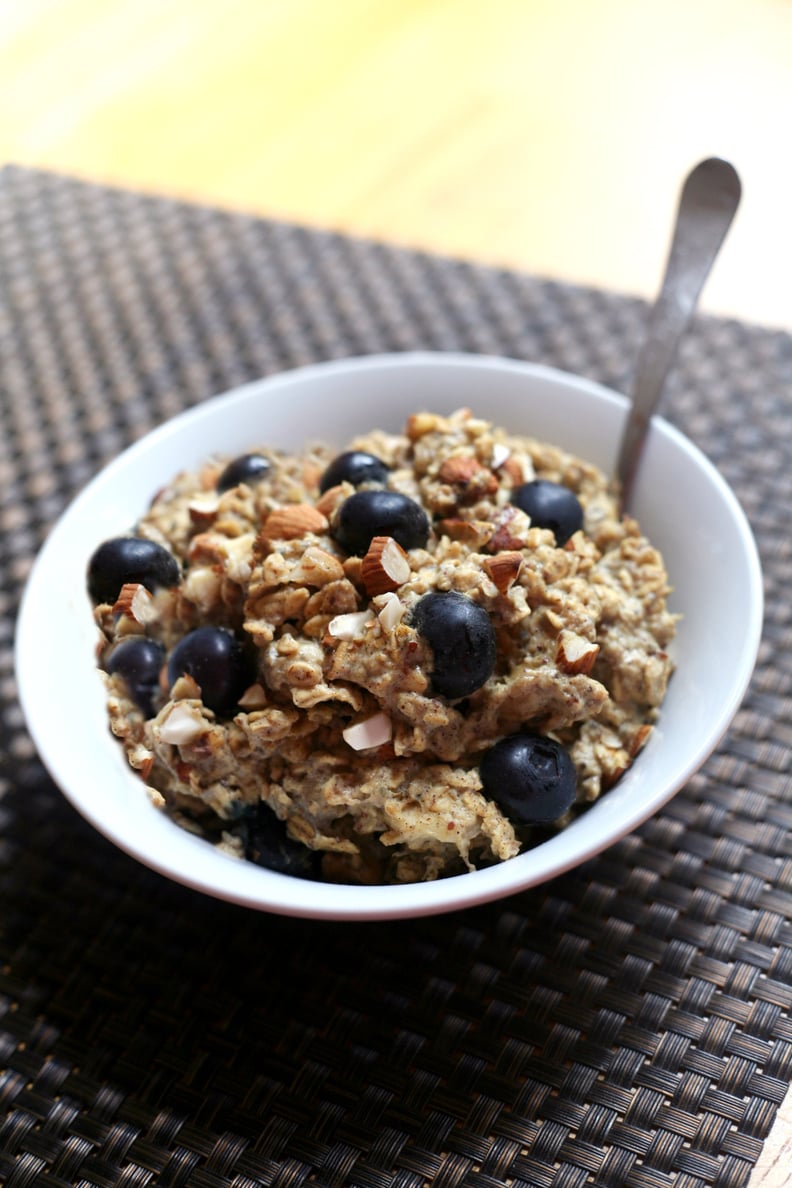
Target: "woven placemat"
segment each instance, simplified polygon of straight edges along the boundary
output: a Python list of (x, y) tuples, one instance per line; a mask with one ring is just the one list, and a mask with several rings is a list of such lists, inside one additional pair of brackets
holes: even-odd
[(195, 1185), (202, 1188), (317, 1185), (375, 1188), (582, 1188), (734, 1188), (747, 1182), (792, 1076), (792, 808), (789, 803), (792, 730), (792, 544), (792, 337), (713, 318), (700, 318), (684, 344), (665, 410), (716, 462), (739, 496), (757, 532), (766, 574), (767, 622), (758, 668), (747, 700), (718, 752), (662, 813), (597, 859), (544, 886), (488, 907), (432, 919), (367, 925), (325, 924), (271, 917), (201, 897), (141, 867), (94, 833), (57, 792), (36, 758), (16, 704), (11, 653), (14, 613), (33, 556), (59, 511), (101, 465), (163, 418), (235, 384), (284, 368), (337, 356), (416, 347), (493, 352), (554, 364), (623, 388), (632, 369), (646, 314), (640, 301), (11, 167), (0, 173), (0, 632), (0, 689), (4, 749), (0, 789), (0, 1182), (9, 1186)]

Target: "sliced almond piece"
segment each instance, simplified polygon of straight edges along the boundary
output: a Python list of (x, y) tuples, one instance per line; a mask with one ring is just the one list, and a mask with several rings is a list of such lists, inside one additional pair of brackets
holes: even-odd
[(145, 781), (148, 778), (153, 767), (154, 759), (153, 753), (144, 744), (136, 744), (129, 750), (128, 757), (131, 767), (137, 771)]
[(406, 611), (406, 607), (395, 593), (387, 592), (382, 597), (382, 605), (378, 612), (378, 618), (383, 630), (387, 632), (393, 631), (401, 621)]
[(490, 465), (493, 470), (497, 470), (504, 464), (511, 454), (510, 448), (503, 443), (499, 442), (493, 443)]
[(405, 551), (395, 539), (389, 536), (373, 537), (366, 555), (362, 558), (361, 579), (369, 597), (395, 590), (410, 577), (411, 570), (409, 560)]
[(156, 621), (158, 613), (153, 597), (146, 587), (139, 583), (126, 583), (122, 587), (117, 600), (112, 608), (113, 614), (125, 615), (142, 625)]
[(316, 509), (322, 514), (329, 518), (333, 512), (350, 494), (354, 489), (349, 483), (342, 483), (329, 488), (319, 496), (315, 504)]
[(375, 616), (372, 610), (366, 610), (361, 612), (354, 612), (338, 615), (331, 619), (328, 628), (329, 634), (335, 638), (350, 641), (362, 637), (369, 624), (375, 622)]
[(600, 649), (598, 645), (572, 631), (564, 629), (559, 635), (556, 653), (556, 663), (561, 670), (571, 675), (587, 675), (591, 672)]
[(485, 559), (481, 565), (501, 594), (506, 594), (518, 576), (523, 564), (523, 557), (521, 553), (516, 551), (503, 551)]
[[(183, 673), (176, 680), (170, 690), (166, 689), (165, 691), (170, 693), (171, 700), (197, 700), (201, 698), (201, 691), (200, 687), (194, 678), (189, 673)], [(167, 687), (167, 666), (164, 666), (161, 675), (161, 684), (164, 679)]]
[(268, 703), (267, 695), (265, 690), (261, 684), (257, 682), (246, 689), (238, 701), (238, 705), (245, 710), (255, 710), (265, 708)]
[(343, 730), (342, 735), (347, 744), (355, 750), (359, 751), (381, 746), (391, 740), (393, 732), (392, 721), (385, 713), (380, 712), (361, 722), (352, 725)]
[(206, 492), (194, 496), (186, 506), (192, 523), (200, 527), (205, 527), (212, 523), (216, 517), (219, 506), (219, 497), (216, 492)]
[(195, 706), (177, 703), (172, 708), (162, 724), (154, 730), (161, 741), (169, 744), (178, 746), (190, 743), (206, 731), (208, 724)]
[(288, 504), (273, 510), (267, 517), (263, 526), (263, 533), (266, 538), (287, 540), (296, 539), (308, 533), (321, 533), (327, 531), (329, 523), (326, 517), (312, 504)]
[(642, 724), (636, 731), (630, 741), (628, 749), (630, 755), (633, 759), (645, 745), (653, 729), (650, 724)]

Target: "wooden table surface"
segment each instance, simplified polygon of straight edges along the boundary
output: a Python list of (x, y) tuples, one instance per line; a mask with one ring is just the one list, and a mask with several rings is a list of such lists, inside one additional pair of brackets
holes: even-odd
[[(47, 0), (0, 3), (0, 161), (55, 169), (95, 180), (218, 204), (649, 297), (659, 284), (680, 182), (694, 162), (711, 154), (729, 157), (740, 171), (745, 189), (741, 209), (703, 296), (704, 310), (792, 330), (792, 238), (789, 227), (792, 180), (792, 1), (782, 0), (441, 0)], [(749, 1188), (778, 1188), (792, 1182), (792, 1105), (788, 1097)]]

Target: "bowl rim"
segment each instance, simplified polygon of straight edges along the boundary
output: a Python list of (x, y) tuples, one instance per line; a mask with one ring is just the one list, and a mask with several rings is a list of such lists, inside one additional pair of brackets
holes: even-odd
[[(744, 549), (751, 615), (741, 642), (739, 675), (712, 726), (673, 781), (624, 815), (618, 828), (580, 843), (566, 858), (556, 857), (554, 843), (567, 830), (512, 860), (481, 870), (427, 883), (365, 888), (300, 880), (217, 854), (230, 867), (228, 887), (207, 876), (200, 860), (193, 869), (185, 869), (169, 855), (146, 853), (83, 798), (74, 782), (63, 778), (57, 753), (53, 753), (37, 701), (36, 686), (28, 659), (32, 654), (37, 612), (50, 556), (60, 536), (122, 468), (131, 466), (154, 445), (179, 434), (185, 426), (214, 418), (221, 407), (227, 412), (264, 392), (271, 396), (319, 376), (397, 368), (478, 368), (483, 372), (505, 370), (586, 393), (626, 413), (628, 402), (625, 396), (592, 380), (550, 366), (499, 356), (458, 352), (410, 351), (336, 359), (277, 372), (211, 397), (165, 421), (129, 446), (100, 470), (70, 502), (51, 529), (30, 570), (20, 602), (15, 641), (15, 668), (20, 704), (39, 757), (61, 791), (84, 818), (123, 851), (159, 873), (195, 890), (244, 906), (282, 915), (330, 920), (360, 920), (406, 918), (460, 910), (527, 890), (586, 862), (640, 826), (674, 796), (717, 746), (743, 699), (752, 675), (761, 637), (764, 610), (761, 566), (754, 536), (745, 513), (723, 476), (695, 444), (661, 416), (652, 418), (652, 431), (668, 438), (703, 470), (734, 522)], [(169, 822), (174, 829), (204, 850), (208, 844)], [(244, 877), (230, 877), (237, 867), (249, 868)], [(127, 768), (130, 781), (139, 786), (139, 777)]]

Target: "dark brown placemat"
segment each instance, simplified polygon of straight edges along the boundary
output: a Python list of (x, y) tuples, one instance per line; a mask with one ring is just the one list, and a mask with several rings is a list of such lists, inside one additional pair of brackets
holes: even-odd
[(419, 347), (494, 352), (556, 364), (622, 388), (631, 371), (646, 309), (639, 301), (10, 167), (0, 174), (0, 631), (0, 692), (4, 749), (0, 785), (0, 1182), (10, 1186), (194, 1185), (203, 1188), (314, 1184), (386, 1188), (523, 1188), (744, 1186), (792, 1076), (792, 808), (788, 802), (792, 732), (792, 544), (792, 337), (705, 317), (688, 336), (669, 393), (666, 414), (696, 440), (734, 486), (757, 532), (766, 573), (767, 619), (759, 666), (749, 695), (721, 749), (661, 814), (597, 859), (551, 883), (498, 904), (440, 918), (372, 925), (319, 924), (270, 917), (201, 897), (144, 870), (94, 833), (55, 790), (36, 758), (16, 705), (11, 650), (15, 606), (34, 553), (62, 507), (101, 464), (166, 416), (240, 382), (290, 366), (336, 356)]

